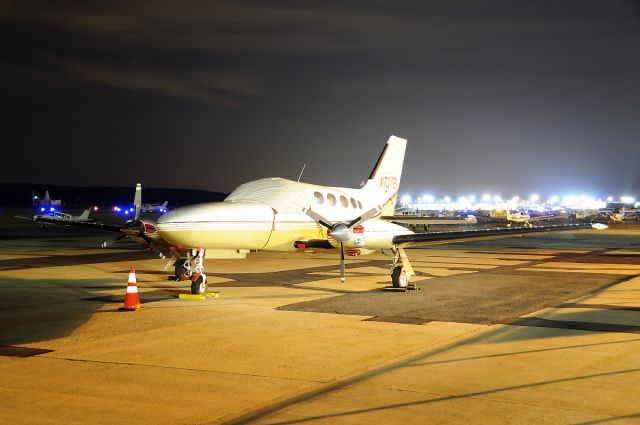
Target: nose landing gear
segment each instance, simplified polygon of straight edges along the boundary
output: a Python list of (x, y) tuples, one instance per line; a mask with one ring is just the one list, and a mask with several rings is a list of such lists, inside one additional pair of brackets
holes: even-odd
[(195, 295), (205, 295), (208, 287), (207, 280), (204, 270), (204, 261), (205, 249), (197, 248), (188, 253), (187, 258), (181, 258), (176, 261), (174, 268), (176, 281), (191, 280), (191, 293)]
[(191, 267), (191, 263), (190, 259), (186, 258), (182, 258), (175, 261), (174, 271), (175, 281), (181, 281), (190, 279), (192, 274)]

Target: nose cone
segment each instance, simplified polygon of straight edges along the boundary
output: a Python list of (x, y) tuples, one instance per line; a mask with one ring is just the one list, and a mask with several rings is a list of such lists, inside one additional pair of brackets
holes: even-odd
[(351, 237), (351, 232), (347, 226), (343, 223), (339, 223), (334, 226), (330, 231), (330, 235), (336, 240), (340, 242), (344, 242), (348, 241)]
[(215, 249), (260, 249), (267, 242), (272, 226), (274, 214), (272, 209), (264, 204), (245, 202), (221, 202), (194, 205), (178, 208), (167, 213), (158, 219), (157, 228), (161, 238), (172, 244), (187, 247), (199, 247)]

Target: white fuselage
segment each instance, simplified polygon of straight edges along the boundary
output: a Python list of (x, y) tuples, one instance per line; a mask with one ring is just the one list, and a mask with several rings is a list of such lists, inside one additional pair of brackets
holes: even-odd
[[(349, 222), (374, 207), (379, 206), (385, 211), (393, 210), (398, 189), (366, 186), (361, 189), (354, 189), (331, 187), (301, 183), (280, 178), (270, 178), (247, 183), (240, 186), (222, 202), (193, 205), (171, 211), (158, 219), (157, 228), (162, 238), (172, 244), (186, 248), (200, 247), (210, 250), (228, 250), (251, 251), (259, 250), (280, 251), (296, 251), (295, 242), (322, 239), (327, 239), (327, 230), (307, 215), (304, 210), (309, 207), (333, 223)], [(391, 247), (394, 235), (413, 233), (401, 226), (374, 218), (365, 222), (344, 245), (348, 249), (358, 249), (363, 253)], [(328, 239), (334, 247), (339, 246), (329, 235)]]

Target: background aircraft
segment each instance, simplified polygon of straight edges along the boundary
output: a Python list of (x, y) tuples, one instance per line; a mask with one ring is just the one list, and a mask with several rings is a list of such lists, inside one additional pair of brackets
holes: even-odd
[[(133, 241), (148, 247), (161, 258), (165, 258), (165, 253), (169, 253), (169, 245), (162, 240), (156, 230), (155, 221), (150, 219), (140, 219), (142, 192), (141, 184), (138, 183), (135, 190), (133, 209), (126, 212), (131, 211), (132, 218), (120, 224), (105, 223), (93, 220), (62, 220), (51, 215), (47, 214), (36, 215), (32, 218), (22, 217), (17, 218), (32, 220), (42, 224), (61, 224), (72, 226), (88, 228), (110, 232), (119, 233), (117, 238), (103, 242), (102, 247), (107, 247), (125, 238), (125, 237)], [(88, 214), (86, 210), (83, 214)]]
[(41, 214), (37, 214), (32, 217), (15, 216), (16, 218), (40, 222), (43, 228), (45, 224), (68, 225), (72, 223), (89, 222), (95, 221), (95, 219), (90, 218), (90, 209), (83, 210), (83, 213), (77, 216), (67, 213), (57, 211), (52, 207), (40, 207)]
[[(165, 201), (161, 204), (148, 203), (144, 204), (141, 201), (136, 204), (135, 200), (131, 207), (124, 208), (117, 206), (114, 207), (114, 211), (120, 213), (127, 215), (131, 214), (135, 214), (136, 209), (138, 210), (138, 214), (141, 212), (148, 212), (152, 213), (155, 212), (159, 213), (163, 213), (167, 212), (168, 201)], [(136, 191), (140, 191), (141, 195), (141, 185), (139, 182), (136, 187)]]
[(141, 212), (158, 212), (163, 213), (167, 211), (166, 206), (167, 208), (168, 202), (169, 201), (165, 201), (161, 204), (154, 204), (150, 203), (142, 204), (141, 207)]

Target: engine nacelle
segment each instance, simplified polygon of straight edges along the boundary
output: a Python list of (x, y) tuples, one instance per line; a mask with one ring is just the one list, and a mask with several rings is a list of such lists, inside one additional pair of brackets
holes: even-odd
[(388, 222), (380, 220), (366, 222), (364, 225), (353, 226), (352, 230), (352, 237), (344, 243), (345, 248), (350, 249), (359, 249), (361, 254), (370, 253), (382, 249), (388, 249), (392, 244), (393, 237), (399, 234), (407, 234), (412, 232), (401, 226)]

